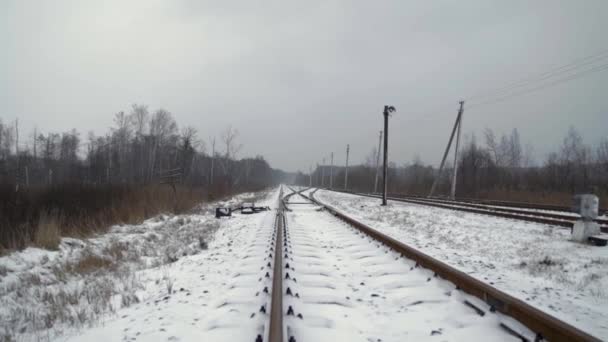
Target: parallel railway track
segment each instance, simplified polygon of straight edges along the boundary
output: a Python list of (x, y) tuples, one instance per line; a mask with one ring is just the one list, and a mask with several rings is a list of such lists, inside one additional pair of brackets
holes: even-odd
[[(435, 198), (428, 198), (393, 194), (390, 198), (395, 198), (416, 199), (436, 203), (446, 203), (454, 205), (476, 208), (522, 215), (537, 216), (541, 217), (566, 221), (570, 222), (579, 218), (579, 215), (571, 212), (570, 208), (559, 206), (517, 202), (510, 202), (487, 200), (459, 199), (454, 200)], [(608, 219), (601, 218), (594, 220), (602, 226), (608, 226)]]
[[(387, 198), (396, 201), (424, 205), (447, 209), (469, 212), (477, 214), (487, 215), (519, 220), (563, 227), (566, 228), (572, 228), (576, 220), (578, 219), (576, 215), (565, 213), (548, 212), (538, 211), (543, 209), (530, 208), (520, 209), (500, 207), (497, 205), (491, 205), (474, 203), (457, 200), (449, 200), (398, 195), (400, 196), (392, 195)], [(608, 234), (608, 219), (599, 218), (595, 221), (600, 224), (601, 231)], [(381, 196), (374, 194), (343, 191), (334, 189), (334, 191), (369, 197), (380, 198)]]
[[(570, 207), (550, 204), (534, 203), (530, 202), (514, 201), (488, 200), (484, 199), (466, 198), (457, 198), (456, 200), (460, 202), (467, 202), (471, 203), (484, 204), (494, 206), (498, 206), (520, 208), (527, 209), (544, 210), (562, 212), (570, 212), (571, 208)], [(600, 209), (600, 214), (604, 215), (608, 213), (608, 211), (604, 209)], [(400, 197), (397, 193), (394, 197)]]
[[(371, 338), (381, 335), (390, 340), (421, 340), (423, 327), (416, 324), (416, 314), (433, 312), (433, 320), (441, 321), (450, 310), (456, 310), (455, 319), (468, 318), (467, 323), (474, 327), (483, 323), (503, 328), (497, 330), (525, 341), (598, 341), (600, 340), (452, 267), (381, 233), (370, 227), (315, 199), (313, 192), (309, 198), (294, 190), (282, 199), (283, 205), (277, 216), (274, 238), (275, 246), (272, 303), (269, 326), (269, 340), (294, 342), (341, 338), (331, 333), (344, 328), (354, 316), (373, 320), (370, 325), (365, 319), (351, 326), (351, 332)], [(413, 317), (407, 305), (398, 310), (390, 305), (404, 297), (410, 296), (415, 307)], [(433, 330), (427, 336), (443, 333), (448, 340), (454, 332), (449, 328)], [(377, 311), (385, 312), (392, 325), (382, 326), (382, 316), (374, 317)], [(361, 286), (353, 286), (353, 280), (368, 275), (369, 283), (361, 281)], [(352, 300), (368, 289), (375, 291), (370, 299), (363, 297)], [(475, 320), (459, 310), (468, 310), (480, 316)], [(297, 195), (307, 199), (290, 202), (290, 197)], [(426, 293), (421, 300), (414, 300), (417, 294)], [(437, 286), (448, 291), (436, 292)], [(382, 284), (382, 277), (392, 280)], [(403, 323), (395, 324), (395, 320)]]

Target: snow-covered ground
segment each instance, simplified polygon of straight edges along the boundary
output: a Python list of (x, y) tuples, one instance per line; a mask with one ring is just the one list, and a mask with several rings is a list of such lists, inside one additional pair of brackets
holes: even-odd
[(315, 193), (316, 198), (373, 227), (393, 237), (535, 306), (591, 334), (603, 339), (608, 338), (608, 247), (596, 247), (571, 242), (569, 229), (444, 209), (392, 201), (385, 207), (380, 206), (378, 199), (348, 194), (320, 190)]
[(464, 298), (473, 301), (472, 297), (455, 290), (453, 284), (433, 277), (431, 271), (413, 267), (415, 263), (378, 244), (348, 225), (311, 204), (301, 204), (307, 201), (300, 196), (292, 196), (289, 202), (298, 202), (288, 207), (293, 211), (287, 212), (287, 243), (289, 268), (284, 271), (290, 275), (284, 285), (294, 295), (285, 297), (284, 307), (293, 307), (294, 315), (286, 317), (287, 331), (298, 341), (421, 341), (429, 340), (512, 341), (519, 340), (499, 327), (500, 320), (511, 320), (499, 315), (480, 316), (471, 308), (463, 304)]
[(267, 294), (259, 291), (270, 282), (264, 277), (266, 252), (274, 224), (275, 210), (252, 215), (233, 214), (232, 218), (214, 219), (214, 206), (232, 206), (245, 201), (275, 208), (278, 198), (278, 189), (271, 192), (239, 195), (226, 202), (212, 203), (199, 208), (192, 214), (172, 216), (162, 215), (146, 221), (142, 225), (114, 226), (109, 233), (85, 240), (63, 238), (59, 251), (52, 251), (30, 248), (0, 258), (0, 341), (34, 341), (43, 340), (98, 341), (138, 340), (149, 341), (253, 340), (257, 334), (262, 334), (266, 320), (258, 311), (268, 301)]

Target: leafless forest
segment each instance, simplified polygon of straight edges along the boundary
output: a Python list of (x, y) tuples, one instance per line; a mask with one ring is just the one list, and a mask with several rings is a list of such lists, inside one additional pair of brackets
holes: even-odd
[(26, 135), (19, 131), (17, 122), (0, 122), (0, 249), (22, 248), (30, 244), (52, 248), (57, 246), (61, 235), (80, 236), (105, 229), (111, 224), (136, 222), (165, 210), (180, 212), (190, 209), (202, 200), (213, 199), (239, 192), (256, 190), (281, 181), (285, 174), (271, 168), (262, 156), (238, 159), (242, 145), (239, 141), (238, 130), (230, 126), (204, 142), (193, 127), (179, 127), (169, 111), (164, 109), (150, 110), (144, 105), (133, 105), (129, 112), (120, 112), (114, 115), (113, 126), (107, 134), (100, 136), (90, 133), (85, 136), (75, 130), (60, 133), (37, 130)]
[[(600, 143), (594, 146), (587, 143), (575, 128), (571, 127), (566, 133), (560, 145), (555, 146), (555, 150), (546, 156), (535, 156), (534, 146), (522, 144), (518, 130), (514, 129), (508, 134), (498, 136), (490, 128), (481, 133), (481, 138), (475, 135), (466, 137), (458, 158), (458, 177), (456, 193), (457, 197), (469, 197), (538, 202), (569, 205), (573, 194), (585, 192), (597, 193), (600, 197), (600, 205), (605, 208), (608, 200), (608, 138), (604, 138)], [(433, 182), (437, 174), (437, 169), (425, 163), (418, 157), (412, 161), (403, 165), (389, 163), (388, 184), (388, 193), (403, 193), (413, 195), (428, 195)], [(348, 190), (374, 192), (376, 173), (377, 149), (372, 149), (363, 164), (350, 167), (348, 177)], [(330, 186), (331, 165), (322, 165), (317, 167), (312, 175), (312, 185)], [(339, 158), (333, 168), (333, 188), (343, 189), (345, 181), (345, 170)], [(448, 195), (452, 169), (448, 167), (441, 177), (437, 195)], [(311, 180), (308, 175), (298, 174), (298, 183), (308, 185)], [(379, 180), (382, 179), (379, 165)], [(380, 191), (380, 180), (376, 190)], [(453, 163), (453, 159), (447, 163)]]

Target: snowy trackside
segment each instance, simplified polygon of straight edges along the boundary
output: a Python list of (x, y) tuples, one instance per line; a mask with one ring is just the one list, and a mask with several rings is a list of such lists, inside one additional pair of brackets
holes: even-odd
[[(260, 307), (267, 304), (269, 296), (261, 290), (271, 282), (263, 276), (268, 270), (264, 268), (266, 253), (273, 229), (276, 212), (269, 211), (255, 215), (236, 215), (231, 219), (222, 219), (222, 226), (208, 252), (181, 259), (164, 270), (157, 270), (159, 276), (164, 272), (168, 272), (174, 281), (172, 294), (168, 294), (166, 288), (154, 286), (149, 294), (149, 300), (117, 313), (117, 317), (109, 321), (103, 326), (86, 331), (70, 340), (73, 341), (98, 341), (102, 342), (118, 340), (165, 341), (239, 341), (254, 340), (258, 334), (262, 334), (267, 317), (259, 312)], [(277, 199), (276, 193), (265, 205), (276, 207)]]
[(210, 340), (253, 340), (258, 333), (262, 333), (266, 319), (257, 312), (267, 300), (265, 293), (258, 294), (268, 280), (262, 277), (267, 270), (262, 269), (274, 223), (275, 210), (249, 215), (234, 213), (232, 218), (215, 219), (213, 210), (216, 205), (235, 206), (244, 200), (275, 208), (278, 200), (278, 188), (271, 192), (239, 195), (226, 202), (208, 204), (192, 214), (172, 216), (162, 215), (138, 225), (114, 227), (109, 233), (88, 240), (63, 239), (59, 251), (50, 251), (32, 248), (0, 258), (0, 340), (38, 341), (55, 340), (83, 341), (154, 340), (172, 341)]
[(537, 307), (591, 334), (603, 339), (608, 338), (608, 247), (598, 247), (579, 244), (570, 241), (570, 231), (563, 228), (444, 209), (392, 201), (385, 208), (379, 205), (380, 199), (320, 190), (315, 193), (316, 198), (371, 226), (380, 231), (424, 252)]

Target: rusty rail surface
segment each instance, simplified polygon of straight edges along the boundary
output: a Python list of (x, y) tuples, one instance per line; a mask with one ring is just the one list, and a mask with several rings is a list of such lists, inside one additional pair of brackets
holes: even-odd
[(384, 234), (346, 215), (334, 208), (315, 199), (314, 190), (310, 197), (302, 195), (317, 204), (323, 207), (337, 217), (408, 258), (414, 260), (417, 264), (434, 272), (440, 277), (455, 284), (457, 288), (482, 300), (490, 306), (491, 310), (496, 310), (517, 320), (535, 333), (537, 341), (545, 340), (552, 341), (601, 341), (601, 340), (530, 305), (458, 270), (422, 252)]

